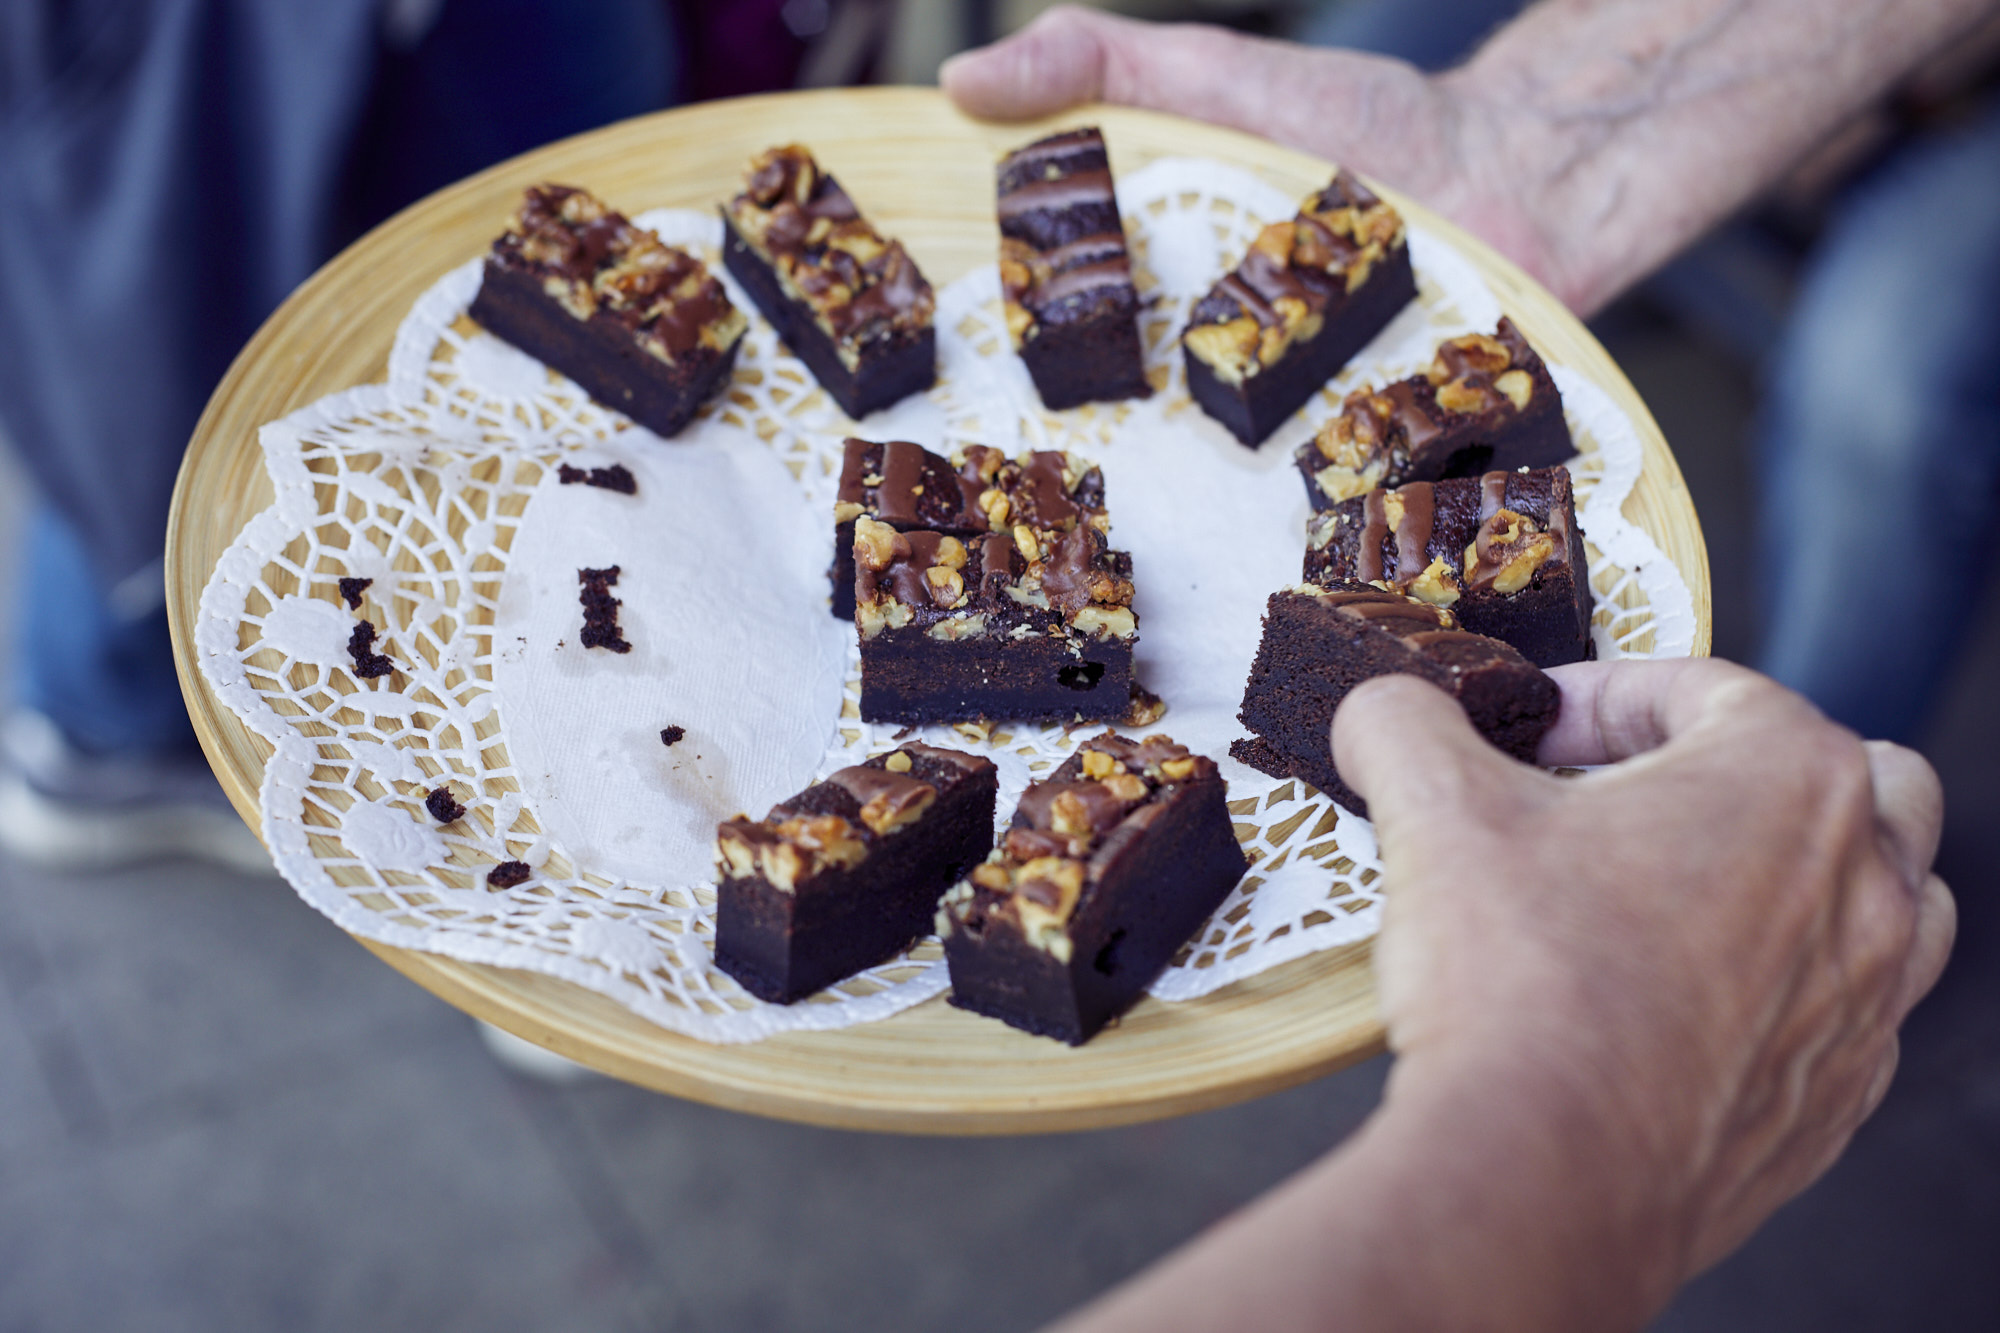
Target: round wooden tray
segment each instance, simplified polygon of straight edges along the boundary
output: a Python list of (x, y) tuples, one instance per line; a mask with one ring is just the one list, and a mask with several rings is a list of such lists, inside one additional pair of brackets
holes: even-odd
[[(1100, 125), (1121, 172), (1171, 154), (1235, 161), (1297, 197), (1325, 183), (1330, 164), (1245, 135), (1159, 114), (1103, 106), (1033, 125), (970, 122), (933, 90), (889, 89), (789, 94), (702, 105), (631, 121), (542, 148), (452, 186), (411, 207), (348, 248), (298, 289), (248, 344), (207, 406), (183, 463), (169, 527), (166, 572), (180, 679), (204, 748), (239, 812), (256, 829), (259, 785), (269, 749), (214, 698), (195, 667), (189, 635), (202, 588), (229, 542), (273, 497), (257, 444), (257, 427), (334, 391), (383, 378), (395, 330), (415, 299), (445, 271), (484, 252), (528, 184), (554, 179), (586, 186), (629, 214), (660, 206), (709, 207), (735, 190), (748, 157), (771, 144), (805, 140), (887, 233), (902, 239), (938, 287), (993, 258), (992, 164), (1000, 152), (1065, 125)], [(845, 1127), (927, 1133), (1002, 1133), (1089, 1128), (1181, 1114), (1260, 1095), (1327, 1073), (1382, 1049), (1368, 945), (1314, 954), (1187, 1004), (1142, 1001), (1118, 1026), (1076, 1051), (930, 1001), (887, 1021), (826, 1033), (790, 1033), (750, 1045), (712, 1046), (650, 1025), (604, 997), (557, 979), (362, 942), (384, 960), (451, 1004), (606, 1073), (667, 1093), (761, 1114)], [(1624, 512), (1657, 540), (1694, 590), (1698, 653), (1709, 648), (1709, 574), (1700, 527), (1673, 456), (1637, 393), (1579, 321), (1515, 267), (1461, 230), (1386, 190), (1408, 217), (1446, 236), (1477, 264), (1504, 308), (1543, 352), (1598, 382), (1639, 427), (1645, 468)]]

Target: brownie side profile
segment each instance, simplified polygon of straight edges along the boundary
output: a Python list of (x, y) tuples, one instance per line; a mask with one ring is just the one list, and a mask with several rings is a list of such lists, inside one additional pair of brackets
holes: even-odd
[(744, 190), (721, 207), (725, 226), (724, 263), (783, 339), (849, 417), (855, 420), (932, 386), (935, 375), (934, 292), (900, 242), (881, 237), (833, 177), (820, 171), (809, 151), (797, 144), (764, 151), (750, 165)]
[(1417, 295), (1402, 217), (1343, 169), (1324, 190), (1306, 199), (1294, 220), (1266, 225), (1239, 265), (1194, 306), (1182, 340), (1189, 390), (1197, 404), (1253, 449), (1314, 394)]
[(1330, 730), (1333, 713), (1349, 691), (1368, 678), (1398, 672), (1420, 676), (1454, 696), (1480, 734), (1511, 756), (1531, 763), (1542, 736), (1555, 722), (1561, 699), (1554, 681), (1506, 643), (1463, 631), (1450, 611), (1363, 584), (1306, 585), (1270, 596), (1262, 635), (1238, 717), (1255, 736), (1234, 742), (1229, 753), (1241, 762), (1273, 776), (1299, 778), (1364, 817), (1367, 805), (1339, 776), (1331, 753)]
[(1556, 467), (1429, 482), (1413, 482), (1394, 490), (1375, 490), (1339, 503), (1308, 520), (1304, 575), (1307, 581), (1328, 586), (1343, 582), (1385, 585), (1391, 590), (1451, 610), (1465, 631), (1504, 640), (1541, 668), (1595, 657), (1590, 627), (1594, 600), (1567, 467)]
[(1081, 128), (1039, 140), (1009, 154), (997, 167), (997, 210), (1001, 239), (999, 271), (1009, 335), (1047, 409), (1060, 410), (1088, 403), (1150, 396), (1137, 317), (1140, 308), (1104, 141), (1097, 128)]
[(1062, 451), (1030, 451), (1010, 461), (999, 449), (972, 444), (947, 460), (908, 442), (875, 443), (851, 438), (846, 442), (834, 513), (834, 560), (830, 572), (833, 612), (839, 618), (852, 620), (855, 594), (854, 523), (864, 516), (901, 531), (926, 529), (966, 539), (991, 531), (1010, 532), (1014, 525), (1025, 522), (1033, 531), (1060, 534), (1085, 521), (1107, 534), (1110, 526), (1104, 511), (1102, 474), (1096, 467)]
[(1048, 779), (1027, 788), (998, 850), (943, 898), (936, 917), (952, 981), (951, 1003), (1036, 1034), (1079, 1046), (1131, 1006), (1210, 916), (1248, 869), (1228, 814), (1226, 785), (1215, 763), (1161, 736), (1138, 741), (1107, 734), (1083, 743)]
[(1017, 523), (1010, 534), (990, 533), (969, 541), (930, 531), (904, 532), (863, 517), (855, 525), (856, 613), (861, 662), (861, 718), (913, 724), (978, 720), (1099, 721), (1123, 719), (1131, 705), (1131, 660), (1137, 633), (1129, 555), (1107, 549), (1103, 532), (1086, 522), (1059, 534)]
[(1295, 455), (1311, 505), (1320, 511), (1374, 488), (1560, 464), (1576, 453), (1566, 420), (1560, 392), (1541, 357), (1504, 316), (1494, 335), (1474, 334), (1444, 340), (1426, 372), (1378, 389), (1362, 388), (1349, 395), (1340, 410)]
[(666, 438), (677, 434), (728, 378), (748, 322), (699, 259), (664, 243), (582, 190), (556, 185), (531, 187), (507, 230), (494, 243), (469, 315), (490, 332), (572, 379), (596, 400)]
[(991, 760), (913, 742), (834, 774), (773, 808), (761, 822), (739, 817), (718, 825), (717, 965), (760, 999), (789, 1004), (896, 955), (929, 930), (939, 896), (985, 856), (991, 847), (998, 774)]

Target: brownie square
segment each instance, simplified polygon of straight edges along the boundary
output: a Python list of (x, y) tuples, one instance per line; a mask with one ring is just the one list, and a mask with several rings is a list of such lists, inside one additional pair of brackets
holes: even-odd
[(1059, 534), (1017, 523), (1010, 534), (993, 533), (967, 540), (931, 531), (902, 531), (863, 517), (855, 524), (856, 615), (861, 661), (861, 718), (910, 724), (979, 720), (1084, 721), (1121, 719), (1131, 706), (1131, 658), (1137, 632), (1128, 554), (1107, 550), (1103, 532), (1086, 522)]
[(1046, 408), (1057, 411), (1090, 402), (1149, 396), (1138, 322), (1139, 304), (1102, 134), (1090, 127), (1044, 138), (1009, 154), (997, 167), (997, 211), (1002, 239), (999, 270), (1009, 335)]
[(1510, 756), (1531, 763), (1543, 734), (1554, 724), (1561, 699), (1556, 683), (1505, 642), (1462, 631), (1448, 610), (1363, 584), (1342, 584), (1324, 588), (1309, 584), (1270, 596), (1262, 636), (1238, 717), (1256, 736), (1233, 742), (1230, 753), (1241, 762), (1273, 776), (1302, 779), (1358, 814), (1367, 815), (1367, 805), (1340, 777), (1332, 759), (1330, 730), (1333, 714), (1348, 692), (1365, 680), (1394, 672), (1413, 674), (1438, 685), (1459, 702), (1478, 731)]
[(1255, 448), (1329, 380), (1417, 295), (1402, 218), (1350, 174), (1341, 170), (1324, 190), (1306, 199), (1295, 219), (1266, 226), (1239, 265), (1195, 305), (1182, 339), (1189, 390), (1196, 402), (1247, 446)]
[(929, 930), (939, 895), (985, 856), (992, 843), (998, 770), (984, 758), (913, 742), (834, 774), (773, 808), (761, 822), (739, 816), (718, 826), (717, 964), (755, 996), (772, 1002), (791, 1003), (898, 954)]
[(1372, 488), (1560, 464), (1576, 453), (1566, 422), (1561, 395), (1545, 364), (1509, 319), (1503, 317), (1494, 335), (1472, 334), (1443, 341), (1427, 371), (1379, 390), (1365, 387), (1349, 395), (1340, 412), (1295, 454), (1311, 505), (1321, 511)]
[(1593, 600), (1582, 536), (1576, 522), (1570, 475), (1564, 467), (1406, 484), (1396, 490), (1375, 490), (1337, 504), (1308, 520), (1304, 576), (1309, 582), (1384, 584), (1392, 590), (1449, 609), (1468, 632), (1502, 639), (1541, 668), (1594, 657), (1590, 628)]
[(726, 384), (748, 322), (699, 259), (664, 243), (582, 190), (556, 185), (530, 187), (508, 230), (494, 242), (470, 316), (490, 332), (570, 378), (594, 398), (665, 438), (680, 432), (705, 401)]
[(1212, 914), (1248, 869), (1228, 812), (1226, 786), (1215, 763), (1160, 735), (1138, 741), (1107, 734), (1083, 743), (1050, 777), (1027, 788), (998, 850), (943, 898), (937, 916), (952, 982), (951, 1003), (1034, 1033), (1079, 1046), (1130, 1007)]
[(935, 383), (934, 292), (900, 242), (883, 238), (864, 218), (835, 179), (821, 171), (807, 149), (793, 145), (767, 150), (751, 162), (744, 190), (721, 207), (726, 231), (723, 261), (785, 342), (850, 418), (858, 419)]
[(900, 530), (927, 529), (967, 539), (991, 531), (1011, 532), (1012, 525), (1025, 522), (1038, 531), (1062, 533), (1080, 522), (1091, 522), (1108, 533), (1101, 471), (1068, 454), (1056, 451), (1029, 452), (1010, 462), (999, 449), (971, 445), (948, 460), (909, 442), (877, 443), (851, 438), (845, 442), (842, 472), (835, 506), (834, 561), (830, 570), (833, 614), (842, 619), (853, 619), (855, 587), (853, 537), (855, 521), (864, 516)]

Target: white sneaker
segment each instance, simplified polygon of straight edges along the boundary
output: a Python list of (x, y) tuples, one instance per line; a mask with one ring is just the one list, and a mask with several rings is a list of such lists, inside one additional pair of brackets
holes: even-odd
[(483, 1043), (496, 1062), (515, 1074), (551, 1084), (569, 1084), (599, 1076), (596, 1071), (485, 1021), (475, 1019), (477, 1030)]
[(205, 860), (242, 874), (273, 875), (270, 856), (228, 802), (205, 763), (197, 757), (143, 757), (89, 754), (71, 745), (52, 721), (37, 712), (18, 710), (0, 719), (0, 849), (23, 861), (49, 870), (90, 873), (177, 857)]

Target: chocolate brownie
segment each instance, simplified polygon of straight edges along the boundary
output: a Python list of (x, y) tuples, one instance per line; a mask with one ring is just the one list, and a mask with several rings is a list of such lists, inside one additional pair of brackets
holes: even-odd
[(750, 163), (745, 189), (722, 207), (725, 229), (724, 263), (779, 334), (849, 417), (858, 419), (935, 383), (934, 292), (900, 242), (884, 238), (867, 222), (834, 178), (820, 170), (807, 148), (793, 144), (765, 151)]
[(1361, 681), (1396, 671), (1415, 675), (1443, 688), (1459, 702), (1479, 732), (1512, 757), (1531, 762), (1541, 738), (1555, 721), (1561, 700), (1555, 682), (1505, 642), (1462, 631), (1451, 611), (1364, 584), (1350, 583), (1324, 587), (1306, 585), (1270, 596), (1261, 639), (1238, 717), (1256, 736), (1233, 742), (1230, 753), (1241, 762), (1273, 776), (1303, 779), (1358, 814), (1367, 815), (1366, 803), (1341, 780), (1332, 758), (1329, 727), (1337, 705)]
[(674, 436), (728, 380), (747, 322), (700, 260), (663, 242), (582, 190), (556, 185), (531, 187), (507, 231), (494, 242), (470, 316), (486, 329), (564, 374), (599, 401), (662, 436)]
[(564, 463), (559, 465), (558, 480), (561, 485), (579, 484), (608, 490), (627, 495), (636, 495), (636, 479), (629, 469), (620, 464), (586, 469)]
[(1058, 535), (1017, 524), (1011, 535), (992, 533), (966, 540), (925, 529), (900, 533), (888, 525), (861, 517), (855, 526), (856, 617), (861, 659), (861, 717), (868, 721), (922, 723), (979, 720), (1087, 721), (1120, 720), (1131, 706), (1131, 658), (1137, 632), (1128, 554), (1108, 550), (1101, 530), (1084, 523)]
[(373, 651), (378, 632), (372, 623), (364, 619), (357, 622), (350, 634), (347, 650), (353, 663), (353, 673), (359, 678), (372, 679), (388, 675), (395, 669), (393, 659)]
[(1266, 225), (1239, 265), (1195, 305), (1182, 339), (1189, 390), (1197, 403), (1246, 445), (1254, 448), (1326, 383), (1417, 295), (1402, 217), (1343, 170), (1326, 188), (1306, 200), (1294, 220)]
[(761, 822), (739, 816), (718, 826), (717, 965), (759, 998), (788, 1004), (895, 955), (928, 931), (939, 895), (985, 855), (992, 843), (998, 771), (990, 760), (913, 742), (834, 774), (773, 808)]
[(1083, 743), (1050, 777), (1027, 788), (998, 850), (944, 897), (937, 916), (952, 982), (952, 1004), (1078, 1046), (1133, 1004), (1236, 885), (1248, 868), (1228, 814), (1226, 786), (1215, 763), (1160, 735), (1138, 741), (1107, 734)]
[(1472, 334), (1443, 341), (1426, 373), (1381, 388), (1362, 388), (1347, 396), (1341, 411), (1296, 453), (1310, 503), (1320, 511), (1373, 488), (1559, 464), (1575, 454), (1559, 391), (1543, 361), (1509, 320), (1503, 317), (1494, 335)]
[(1314, 515), (1308, 522), (1304, 577), (1320, 585), (1348, 581), (1381, 585), (1452, 611), (1466, 631), (1504, 640), (1541, 668), (1594, 657), (1590, 629), (1593, 600), (1582, 536), (1576, 522), (1570, 475), (1563, 467), (1407, 484), (1395, 490), (1374, 490)]
[(923, 528), (965, 538), (995, 530), (1009, 532), (1015, 523), (1024, 522), (1036, 530), (1061, 532), (1088, 520), (1107, 532), (1101, 471), (1064, 452), (1029, 452), (1010, 462), (1000, 450), (974, 444), (947, 460), (909, 442), (877, 443), (850, 438), (846, 444), (835, 509), (834, 562), (830, 572), (834, 615), (852, 620), (854, 604), (853, 530), (862, 515), (900, 530)]
[(997, 168), (997, 209), (1001, 238), (999, 271), (1008, 331), (1046, 407), (1057, 411), (1090, 402), (1149, 396), (1138, 322), (1139, 304), (1102, 134), (1095, 128), (1082, 128), (1039, 140), (1006, 156)]
[(621, 567), (615, 565), (605, 569), (579, 569), (578, 576), (580, 586), (579, 601), (585, 614), (580, 639), (584, 648), (602, 648), (620, 654), (629, 653), (632, 646), (623, 636), (619, 621), (619, 610), (623, 600), (611, 595), (610, 588), (616, 585), (622, 573)]

